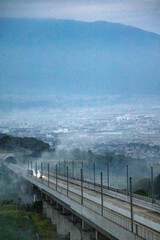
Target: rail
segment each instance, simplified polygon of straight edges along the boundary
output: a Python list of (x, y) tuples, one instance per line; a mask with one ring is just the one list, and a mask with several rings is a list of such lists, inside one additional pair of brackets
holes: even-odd
[[(83, 196), (83, 206), (84, 206), (98, 214), (109, 220), (118, 225), (131, 232), (131, 220), (128, 218), (110, 209), (105, 206), (103, 206), (103, 213), (101, 210), (101, 205), (93, 200), (89, 199), (85, 196)], [(46, 179), (42, 178), (37, 178), (34, 176), (31, 177), (33, 178), (45, 185), (51, 188), (73, 200), (78, 203), (81, 204), (81, 197), (80, 188), (78, 193), (76, 193), (69, 188), (67, 194), (67, 185), (60, 184), (58, 180), (67, 180), (60, 177), (58, 177), (57, 182), (57, 188), (56, 185), (56, 179), (55, 176), (51, 175), (49, 176), (54, 178), (55, 180), (55, 181), (51, 180), (48, 182), (47, 176), (46, 174)], [(139, 222), (134, 221), (133, 229), (133, 233), (138, 236), (147, 240), (160, 240), (160, 233), (154, 230), (150, 229), (144, 225), (139, 223)], [(79, 186), (79, 179), (77, 185)], [(69, 183), (74, 183), (69, 181)], [(74, 180), (77, 181), (77, 180), (78, 179)]]
[[(159, 200), (155, 200), (155, 203), (152, 203), (152, 199), (148, 197), (143, 196), (136, 194), (132, 193), (133, 199), (133, 203), (136, 205), (140, 206), (140, 203), (139, 200), (143, 201), (143, 203), (141, 205), (143, 205), (143, 207), (146, 207), (159, 212), (160, 214), (160, 202)], [(119, 199), (124, 201), (129, 202), (129, 196), (125, 190), (117, 189), (109, 187), (109, 189), (107, 186), (103, 185), (103, 193), (112, 197), (114, 197), (119, 198)], [(101, 185), (97, 183), (94, 183), (90, 181), (84, 179), (83, 182), (83, 186), (88, 189), (93, 190), (99, 193), (100, 191), (101, 193)], [(76, 184), (74, 185), (80, 186), (81, 184), (80, 179), (78, 178), (74, 178), (74, 179), (69, 177), (68, 179), (69, 183)], [(67, 181), (67, 177), (63, 175), (57, 175), (57, 179)], [(51, 177), (55, 178), (57, 174), (53, 173), (49, 173), (49, 177)], [(111, 193), (119, 193), (119, 195), (117, 196), (115, 196)], [(48, 175), (47, 171), (45, 171), (42, 173), (47, 175), (46, 176)]]

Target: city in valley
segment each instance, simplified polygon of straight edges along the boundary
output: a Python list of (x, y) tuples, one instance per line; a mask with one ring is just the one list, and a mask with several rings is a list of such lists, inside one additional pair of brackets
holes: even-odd
[(0, 133), (10, 135), (21, 137), (34, 137), (42, 140), (50, 144), (51, 148), (56, 146), (56, 150), (59, 151), (63, 149), (67, 150), (71, 150), (75, 148), (79, 148), (83, 150), (87, 150), (89, 149), (96, 153), (107, 152), (123, 155), (127, 157), (137, 158), (142, 161), (145, 160), (151, 164), (155, 163), (159, 163), (160, 155), (160, 106), (156, 101), (155, 104), (127, 104), (104, 106), (91, 107), (40, 108), (21, 110), (14, 110), (4, 113), (0, 123)]

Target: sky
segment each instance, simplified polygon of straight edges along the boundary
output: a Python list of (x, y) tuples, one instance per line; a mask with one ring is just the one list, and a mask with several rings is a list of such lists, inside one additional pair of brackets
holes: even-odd
[(160, 0), (0, 0), (0, 18), (46, 18), (67, 19), (71, 19), (85, 21), (97, 21), (104, 20), (104, 21), (120, 23), (136, 27), (152, 32), (160, 34)]

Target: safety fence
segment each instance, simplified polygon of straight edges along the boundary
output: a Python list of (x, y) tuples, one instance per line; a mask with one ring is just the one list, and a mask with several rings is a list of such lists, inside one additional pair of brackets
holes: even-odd
[[(66, 178), (57, 176), (57, 180), (55, 176), (51, 175), (49, 177), (49, 182), (48, 179), (48, 175), (44, 176), (43, 178), (37, 178), (33, 175), (32, 177), (43, 184), (51, 188), (64, 195), (87, 208), (102, 216), (112, 222), (131, 232), (132, 230), (131, 224), (131, 219), (120, 214), (110, 209), (103, 205), (103, 210), (101, 204), (102, 203), (98, 203), (95, 201), (90, 199), (86, 196), (85, 191), (82, 197), (81, 192), (81, 187), (79, 183), (79, 180), (75, 179), (76, 185), (76, 191), (75, 193), (75, 189), (71, 188), (70, 185), (67, 187)], [(134, 221), (133, 226), (133, 233), (138, 236), (146, 240), (160, 240), (160, 233), (157, 231), (151, 229), (138, 222)], [(68, 185), (69, 183), (70, 184), (70, 180), (68, 178)], [(85, 187), (85, 183), (84, 181), (84, 185)], [(83, 197), (83, 202), (82, 200)]]

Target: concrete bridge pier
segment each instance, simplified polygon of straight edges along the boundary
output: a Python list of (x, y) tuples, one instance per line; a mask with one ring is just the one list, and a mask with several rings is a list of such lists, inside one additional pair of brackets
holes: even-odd
[(50, 205), (55, 209), (56, 209), (57, 204), (51, 197), (50, 201)]
[(92, 237), (91, 232), (87, 232), (81, 231), (81, 240), (89, 240), (94, 239), (94, 232), (93, 235)]
[(98, 240), (109, 240), (111, 239), (98, 232)]
[(90, 231), (90, 232), (93, 231), (95, 230), (88, 224), (84, 221), (82, 219), (82, 231), (87, 231), (85, 232)]
[(61, 208), (62, 210), (62, 208), (59, 203), (56, 202), (55, 207), (55, 208), (58, 212)]
[(81, 230), (75, 226), (72, 222), (69, 222), (70, 232), (70, 240), (81, 240), (81, 234), (82, 236), (81, 231)]
[(51, 205), (53, 205), (53, 199), (51, 197), (49, 203)]
[(48, 199), (48, 195), (46, 194), (44, 194), (44, 199), (47, 203)]
[(96, 230), (95, 231), (95, 236), (91, 239), (96, 240), (112, 240), (106, 236), (105, 236)]
[(45, 199), (48, 199), (44, 201), (43, 202), (43, 212), (47, 217), (51, 219), (52, 223), (57, 226), (57, 233), (61, 235), (61, 236), (65, 236), (70, 232), (70, 228), (67, 223), (69, 223), (65, 221), (67, 220), (67, 221), (69, 220), (65, 219), (64, 215), (59, 212), (62, 212), (62, 206), (59, 206), (61, 205), (57, 203), (54, 209), (54, 204), (52, 201), (53, 205), (49, 204), (51, 203), (50, 199), (45, 197)]
[(85, 240), (95, 239), (95, 229), (87, 223), (86, 222), (82, 220), (82, 232), (81, 230), (82, 234), (82, 239)]
[(77, 216), (58, 203), (56, 202), (48, 196), (44, 195), (45, 200), (43, 200), (43, 212), (47, 217), (51, 219), (52, 223), (57, 226), (57, 233), (64, 237), (69, 235), (68, 239), (73, 240), (110, 240), (110, 239), (100, 233), (87, 223)]
[(43, 201), (43, 214), (46, 215), (47, 213), (47, 202), (45, 201)]
[[(95, 230), (95, 240), (98, 240), (98, 232), (99, 231)], [(94, 239), (94, 238), (93, 237), (93, 239)]]
[(62, 214), (66, 216), (71, 216), (71, 212), (69, 211), (64, 207), (62, 207)]
[(34, 194), (33, 197), (33, 202), (36, 203), (34, 202), (38, 201), (37, 194)]
[(34, 202), (34, 192), (33, 185), (28, 183), (28, 182), (21, 178), (18, 179), (19, 178), (15, 178), (17, 179), (15, 182), (18, 194), (18, 199), (19, 203), (25, 203), (23, 204), (32, 203)]
[[(94, 231), (92, 232), (91, 233), (91, 228), (88, 224), (84, 222), (82, 224), (82, 220), (73, 214), (72, 214), (66, 209), (59, 204), (56, 204), (56, 208), (53, 207), (54, 205), (49, 204), (48, 201), (44, 201), (43, 204), (44, 211), (43, 211), (47, 217), (51, 219), (52, 223), (57, 226), (57, 233), (61, 235), (62, 236), (69, 236), (70, 240), (91, 240), (91, 234), (94, 235)], [(82, 229), (83, 226), (83, 231)], [(71, 220), (72, 218), (72, 222)]]
[(65, 236), (70, 232), (68, 228), (67, 230), (67, 227), (66, 220), (64, 216), (60, 214), (58, 214), (57, 217), (57, 233), (63, 236)]
[(80, 223), (81, 225), (81, 219), (77, 217), (77, 216), (72, 213), (71, 212), (71, 216), (70, 221), (74, 224)]
[(52, 209), (51, 220), (53, 225), (57, 225), (58, 213), (59, 215), (58, 211), (53, 208)]
[(46, 216), (51, 219), (52, 217), (53, 212), (52, 211), (52, 206), (51, 205), (47, 203), (47, 207)]

